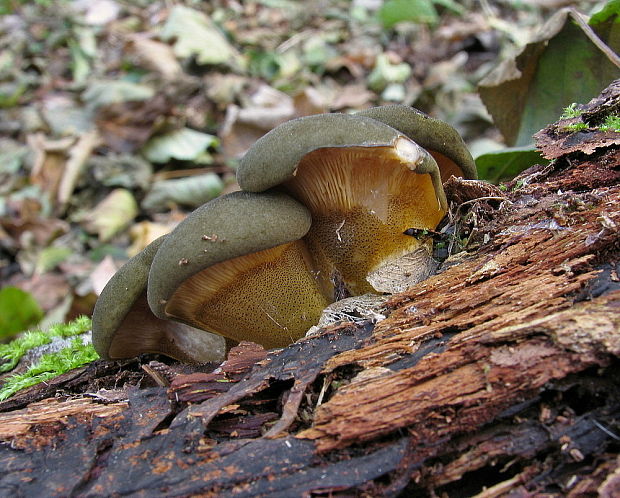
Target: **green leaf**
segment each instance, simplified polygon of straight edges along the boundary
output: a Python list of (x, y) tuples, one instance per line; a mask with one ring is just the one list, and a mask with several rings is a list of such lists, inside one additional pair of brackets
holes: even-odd
[(143, 155), (150, 161), (156, 163), (165, 163), (172, 159), (197, 161), (199, 159), (208, 159), (208, 156), (203, 156), (207, 148), (217, 145), (218, 142), (216, 137), (212, 135), (203, 133), (187, 128), (183, 128), (152, 138), (145, 146), (142, 150)]
[(224, 187), (223, 182), (217, 174), (211, 173), (179, 179), (174, 179), (155, 182), (145, 198), (142, 202), (142, 208), (148, 211), (157, 211), (165, 209), (172, 203), (192, 207), (197, 207), (218, 196), (222, 191)]
[(303, 60), (304, 64), (311, 68), (314, 72), (318, 72), (322, 71), (328, 61), (338, 55), (336, 51), (332, 46), (319, 36), (313, 36), (303, 44)]
[(616, 53), (620, 47), (620, 24), (613, 24), (614, 28), (597, 32), (609, 46), (600, 43), (590, 26), (584, 23), (579, 15), (569, 10), (562, 10), (552, 17), (535, 40), (528, 44), (516, 58), (505, 61), (482, 81), (479, 90), (482, 99), (508, 144), (520, 146), (531, 143), (532, 135), (556, 119), (571, 102), (587, 102), (620, 76), (619, 60)]
[(155, 90), (151, 87), (123, 80), (115, 81), (97, 81), (92, 83), (82, 95), (82, 97), (90, 106), (95, 107), (116, 103), (120, 103), (130, 101), (140, 101), (149, 99), (155, 95)]
[(67, 247), (51, 246), (45, 248), (40, 251), (37, 257), (35, 272), (38, 274), (42, 274), (51, 270), (64, 261), (72, 254), (72, 250)]
[(437, 12), (431, 0), (387, 0), (378, 11), (378, 16), (384, 27), (390, 28), (400, 22), (408, 21), (416, 23), (436, 24), (439, 19)]
[(247, 51), (248, 61), (248, 69), (251, 75), (271, 81), (280, 75), (283, 64), (282, 56), (276, 52), (268, 51), (262, 51), (251, 49)]
[[(0, 184), (9, 183), (12, 175), (15, 175), (21, 166), (24, 158), (28, 152), (28, 148), (18, 142), (8, 139), (0, 139)], [(4, 189), (0, 187), (0, 192), (4, 192)]]
[(92, 61), (96, 56), (96, 37), (93, 29), (86, 27), (74, 28), (74, 37), (68, 40), (68, 43), (72, 59), (71, 64), (73, 76), (73, 80), (78, 84), (84, 83), (91, 72), (92, 68), (91, 65)]
[(619, 22), (617, 17), (620, 16), (620, 0), (610, 0), (605, 4), (601, 10), (593, 14), (590, 19), (589, 24), (592, 26), (608, 21), (611, 18), (615, 16), (614, 22)]
[(0, 86), (0, 109), (6, 109), (17, 106), (20, 99), (27, 89), (27, 85), (24, 83), (17, 84), (7, 84)]
[(162, 30), (160, 36), (164, 41), (175, 40), (173, 49), (177, 57), (184, 58), (195, 56), (198, 64), (224, 64), (234, 67), (241, 66), (241, 58), (234, 48), (226, 39), (211, 19), (201, 12), (187, 7), (177, 5), (172, 10), (165, 25)]
[(543, 158), (538, 150), (533, 145), (507, 148), (497, 151), (483, 154), (475, 159), (480, 179), (486, 180), (492, 183), (497, 183), (511, 179), (527, 168), (536, 164), (547, 164), (550, 162)]
[(139, 156), (127, 154), (121, 155), (107, 154), (102, 156), (98, 156), (94, 155), (89, 158), (87, 164), (87, 169), (97, 181), (108, 187), (121, 187), (131, 189), (138, 188), (145, 190), (150, 186), (153, 170), (152, 164)]
[(0, 289), (0, 338), (6, 338), (37, 324), (42, 319), (44, 314), (37, 302), (30, 294), (16, 287), (8, 286)]
[(398, 83), (402, 83), (410, 77), (412, 70), (410, 65), (406, 63), (395, 64), (391, 64), (387, 55), (383, 54), (379, 54), (376, 59), (375, 66), (374, 68), (368, 77), (368, 87), (375, 91), (381, 91), (391, 84)]
[(440, 5), (451, 11), (456, 14), (463, 15), (466, 11), (466, 9), (453, 0), (434, 0), (435, 5)]
[(106, 242), (129, 225), (138, 214), (138, 205), (133, 195), (129, 190), (118, 188), (109, 193), (95, 208), (82, 217), (81, 221), (84, 227), (88, 232), (98, 234), (100, 242)]

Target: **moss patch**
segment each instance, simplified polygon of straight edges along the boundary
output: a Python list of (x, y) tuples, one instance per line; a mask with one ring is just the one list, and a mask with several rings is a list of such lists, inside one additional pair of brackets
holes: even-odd
[(611, 131), (620, 132), (620, 116), (614, 114), (614, 115), (607, 116), (606, 120), (604, 122), (599, 128), (603, 131)]
[[(6, 399), (19, 390), (50, 379), (77, 367), (81, 366), (98, 358), (92, 344), (84, 344), (81, 337), (74, 337), (69, 346), (59, 351), (42, 355), (39, 360), (29, 367), (27, 371), (14, 375), (7, 380), (0, 390), (0, 401)], [(73, 321), (66, 324), (58, 324), (45, 331), (39, 330), (28, 332), (8, 344), (0, 345), (0, 357), (4, 362), (0, 367), (0, 372), (7, 372), (14, 368), (22, 357), (31, 349), (50, 343), (54, 337), (67, 338), (87, 332), (90, 328), (91, 322), (88, 317), (82, 316)]]

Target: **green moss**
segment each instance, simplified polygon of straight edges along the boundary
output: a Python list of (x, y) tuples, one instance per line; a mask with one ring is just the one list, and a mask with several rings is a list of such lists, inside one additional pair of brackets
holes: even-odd
[(611, 115), (606, 118), (604, 123), (600, 126), (600, 130), (605, 131), (611, 131), (620, 132), (620, 116), (616, 115)]
[(4, 361), (0, 366), (0, 373), (6, 372), (12, 370), (17, 364), (24, 354), (31, 349), (50, 343), (54, 337), (60, 337), (64, 338), (74, 336), (88, 331), (91, 327), (91, 321), (87, 316), (82, 316), (66, 324), (58, 324), (53, 326), (47, 331), (38, 330), (30, 331), (7, 344), (0, 344), (0, 361)]
[(26, 372), (10, 377), (0, 390), (0, 401), (7, 399), (18, 391), (25, 388), (48, 380), (68, 371), (81, 366), (98, 358), (98, 356), (91, 344), (83, 344), (81, 337), (75, 337), (72, 341), (70, 346), (63, 349), (57, 352), (43, 355), (38, 362), (32, 365)]
[(583, 111), (579, 109), (577, 109), (577, 103), (573, 103), (564, 109), (562, 114), (559, 119), (568, 119), (577, 117), (581, 116), (581, 115)]
[(564, 130), (573, 132), (580, 131), (586, 129), (588, 129), (588, 125), (585, 123), (581, 122), (577, 122), (564, 126)]
[[(620, 132), (620, 116), (613, 114), (608, 116), (602, 124), (594, 129), (603, 131), (609, 131)], [(583, 111), (577, 108), (577, 104), (574, 103), (565, 108), (560, 118), (561, 119), (570, 119), (580, 117)], [(590, 128), (587, 124), (581, 121), (577, 121), (577, 122), (565, 125), (563, 130), (573, 132), (579, 131)]]

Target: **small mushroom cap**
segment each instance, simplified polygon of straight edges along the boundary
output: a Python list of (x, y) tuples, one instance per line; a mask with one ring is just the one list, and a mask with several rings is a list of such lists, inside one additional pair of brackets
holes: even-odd
[(283, 193), (271, 192), (256, 194), (249, 192), (235, 192), (210, 201), (194, 211), (170, 233), (157, 252), (153, 261), (148, 282), (148, 302), (155, 315), (161, 318), (168, 317), (165, 309), (168, 302), (179, 286), (186, 280), (203, 270), (221, 262), (297, 240), (306, 234), (311, 224), (310, 212), (299, 203)]
[(451, 174), (469, 179), (477, 179), (477, 172), (475, 163), (468, 149), (459, 133), (451, 126), (445, 122), (431, 117), (411, 107), (397, 104), (371, 108), (357, 113), (354, 115), (368, 117), (384, 123), (402, 132), (422, 147), (428, 150), (435, 158), (441, 171), (442, 180), (446, 181)]
[(430, 153), (402, 132), (378, 120), (359, 115), (323, 114), (290, 121), (274, 129), (256, 142), (243, 158), (237, 172), (238, 182), (243, 189), (256, 190), (279, 185), (310, 209), (313, 220), (312, 227), (304, 239), (320, 272), (318, 276), (321, 288), (327, 289), (330, 297), (337, 298), (346, 293), (357, 294), (374, 291), (366, 276), (390, 261), (416, 249), (421, 243), (403, 233), (410, 228), (434, 229), (446, 212), (447, 204), (437, 163)]
[(303, 117), (286, 122), (272, 130), (262, 137), (252, 146), (241, 160), (237, 172), (237, 181), (243, 190), (254, 192), (261, 192), (292, 178), (299, 162), (306, 154), (318, 148), (356, 145), (373, 146), (383, 146), (391, 144), (401, 135), (398, 131), (376, 120), (360, 116), (332, 113)]
[[(153, 315), (146, 303), (146, 288), (150, 266), (155, 254), (167, 236), (162, 236), (150, 244), (141, 252), (120, 268), (104, 288), (95, 305), (92, 320), (93, 344), (98, 354), (105, 359), (127, 358), (148, 352), (162, 353), (183, 361), (194, 362), (221, 361), (225, 352), (224, 338), (194, 329), (186, 325), (159, 319)], [(192, 344), (183, 348), (183, 342)]]

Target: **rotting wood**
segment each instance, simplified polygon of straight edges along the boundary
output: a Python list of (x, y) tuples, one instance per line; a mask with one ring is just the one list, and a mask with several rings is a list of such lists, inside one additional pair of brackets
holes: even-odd
[[(386, 319), (378, 323), (336, 325), (280, 351), (267, 354), (244, 348), (219, 372), (174, 376), (170, 388), (122, 388), (128, 403), (116, 412), (103, 417), (80, 416), (34, 425), (26, 432), (5, 436), (0, 449), (0, 487), (6, 494), (42, 496), (138, 494), (153, 496), (187, 495), (266, 496), (338, 495), (397, 496), (493, 496), (547, 494), (553, 496), (617, 496), (620, 491), (620, 267), (620, 152), (612, 139), (590, 135), (586, 138), (599, 147), (592, 155), (575, 154), (563, 156), (550, 166), (533, 168), (511, 184), (505, 193), (469, 185), (456, 221), (466, 232), (469, 249), (444, 263), (441, 273), (390, 299), (385, 306)], [(566, 140), (557, 126), (543, 132), (549, 143)], [(44, 411), (45, 404), (29, 406), (35, 412)]]
[(65, 420), (69, 417), (76, 416), (92, 416), (105, 417), (115, 415), (127, 408), (127, 402), (105, 404), (97, 403), (92, 399), (75, 399), (62, 401), (49, 398), (42, 401), (30, 404), (26, 409), (0, 414), (0, 439), (8, 439), (27, 434), (33, 426), (51, 424)]
[[(431, 444), (444, 437), (478, 427), (492, 420), (505, 409), (532, 395), (550, 381), (593, 366), (606, 366), (611, 353), (619, 353), (620, 337), (611, 338), (613, 349), (607, 348), (608, 334), (620, 330), (620, 290), (604, 298), (594, 299), (574, 312), (562, 312), (495, 331), (472, 332), (465, 337), (453, 336), (440, 354), (427, 354), (414, 366), (357, 382), (355, 378), (317, 410), (313, 427), (301, 433), (297, 437), (315, 439), (319, 450), (324, 451), (376, 438), (408, 426), (414, 427), (413, 441), (417, 444)], [(593, 329), (597, 332), (594, 337), (588, 331)], [(363, 349), (355, 352), (363, 357)]]

